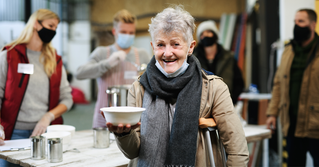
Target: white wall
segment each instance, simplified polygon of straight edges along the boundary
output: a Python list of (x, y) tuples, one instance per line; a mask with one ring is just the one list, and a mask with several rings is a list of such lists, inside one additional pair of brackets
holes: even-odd
[(0, 22), (0, 49), (4, 46), (12, 41), (18, 37), (23, 29), (25, 25), (26, 24), (22, 21), (4, 21)]
[[(67, 61), (68, 70), (74, 75), (78, 67), (88, 62), (89, 56), (91, 51), (90, 44), (91, 34), (90, 22), (88, 21), (76, 21), (69, 25), (69, 29), (70, 37), (68, 41), (68, 45), (64, 45), (66, 46), (68, 50)], [(74, 76), (71, 85), (73, 86), (81, 89), (84, 93), (87, 100), (91, 100), (90, 81), (89, 79), (83, 80), (77, 80)]]
[[(306, 8), (314, 9), (315, 7), (315, 0), (280, 0), (279, 4), (280, 12), (280, 41), (283, 43), (288, 40), (292, 39), (293, 37), (294, 20), (295, 14), (299, 9)], [(277, 53), (278, 53), (277, 62), (277, 67), (279, 64), (281, 59), (281, 55), (283, 51), (283, 48), (280, 48)]]
[(138, 48), (142, 48), (146, 50), (146, 51), (149, 55), (150, 56), (154, 55), (153, 54), (153, 51), (150, 43), (151, 41), (151, 36), (137, 36), (139, 37), (135, 37), (135, 39), (133, 45), (134, 46)]
[(55, 37), (53, 38), (51, 44), (52, 42), (53, 47), (57, 50), (58, 55), (63, 56), (63, 63), (66, 63), (67, 51), (66, 53), (67, 47), (64, 46), (68, 43), (68, 23), (64, 22), (60, 22), (57, 28)]

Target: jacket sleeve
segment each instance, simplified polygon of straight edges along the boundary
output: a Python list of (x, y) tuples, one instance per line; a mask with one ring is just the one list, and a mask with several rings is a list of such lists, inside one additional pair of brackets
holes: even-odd
[[(140, 128), (136, 128), (138, 129), (133, 130), (127, 135), (121, 137), (117, 137), (116, 135), (116, 141), (119, 148), (126, 157), (130, 159), (133, 159), (139, 156), (140, 140)], [(128, 93), (128, 106), (139, 107), (137, 103), (136, 102), (136, 93), (135, 86), (132, 86)], [(136, 81), (133, 85), (137, 83)]]
[(279, 73), (277, 69), (273, 84), (272, 95), (269, 105), (267, 109), (267, 113), (266, 111), (267, 116), (271, 116), (270, 115), (278, 117), (276, 116), (278, 116), (280, 96), (280, 90)]
[(69, 110), (71, 107), (73, 103), (72, 97), (71, 93), (72, 89), (70, 86), (68, 81), (67, 80), (66, 71), (63, 65), (62, 67), (62, 71), (60, 87), (60, 95), (59, 100), (60, 102), (58, 103), (63, 104), (68, 107), (66, 108)]
[(103, 47), (98, 47), (91, 53), (90, 58), (90, 60), (85, 64), (79, 67), (78, 68), (75, 74), (75, 77), (80, 80), (85, 79), (92, 79), (100, 77), (110, 69), (110, 63), (109, 59), (106, 59), (107, 53), (102, 51), (103, 49)]
[(6, 81), (7, 75), (7, 51), (5, 50), (0, 52), (0, 109), (1, 111), (2, 102), (4, 95)]
[(215, 82), (220, 82), (214, 84), (215, 86), (214, 91), (215, 89), (215, 94), (213, 102), (212, 115), (216, 122), (218, 127), (219, 134), (226, 151), (228, 155), (227, 166), (247, 166), (249, 158), (249, 154), (247, 146), (247, 143), (242, 125), (237, 114), (234, 111), (233, 105), (227, 85), (222, 81), (217, 79)]
[(272, 92), (272, 96), (266, 112), (266, 115), (269, 116), (271, 115), (277, 117), (279, 113), (280, 93), (280, 82), (281, 68), (283, 61), (282, 59), (281, 62), (281, 63), (277, 70), (274, 78)]

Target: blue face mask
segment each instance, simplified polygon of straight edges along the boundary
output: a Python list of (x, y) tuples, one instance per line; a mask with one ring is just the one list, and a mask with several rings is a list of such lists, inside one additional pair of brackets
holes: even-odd
[[(156, 59), (156, 61), (155, 65), (167, 78), (171, 78), (179, 76), (183, 74), (184, 74), (187, 69), (189, 65), (187, 62), (187, 59), (188, 55), (187, 53), (186, 58), (182, 65), (179, 69), (174, 72), (169, 74), (166, 72), (165, 71), (162, 67)], [(187, 52), (188, 54), (188, 51)]]
[(130, 47), (133, 43), (134, 41), (135, 35), (124, 34), (118, 33), (118, 37), (116, 42), (122, 49), (126, 49)]

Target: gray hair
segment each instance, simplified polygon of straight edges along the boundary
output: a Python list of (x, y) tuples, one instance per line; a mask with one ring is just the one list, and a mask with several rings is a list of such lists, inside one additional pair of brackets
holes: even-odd
[(149, 32), (153, 42), (154, 40), (156, 35), (161, 31), (163, 32), (161, 33), (169, 34), (173, 32), (180, 33), (182, 33), (185, 41), (187, 41), (188, 45), (190, 45), (193, 40), (193, 34), (195, 31), (196, 26), (194, 22), (195, 20), (188, 12), (184, 10), (182, 5), (178, 5), (173, 8), (169, 7), (165, 9), (161, 12), (156, 15), (155, 18), (151, 18), (151, 24), (149, 24)]

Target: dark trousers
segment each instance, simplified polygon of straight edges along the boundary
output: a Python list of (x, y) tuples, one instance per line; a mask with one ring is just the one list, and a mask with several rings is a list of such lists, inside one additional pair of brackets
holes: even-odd
[(288, 152), (288, 156), (285, 160), (284, 158), (284, 163), (287, 163), (287, 167), (298, 166), (298, 167), (302, 166), (304, 167), (306, 164), (306, 155), (307, 151), (309, 151), (313, 159), (314, 166), (318, 166), (319, 167), (319, 139), (301, 138), (296, 137), (287, 135), (289, 136), (285, 137), (286, 142), (286, 146), (284, 147), (284, 151)]

